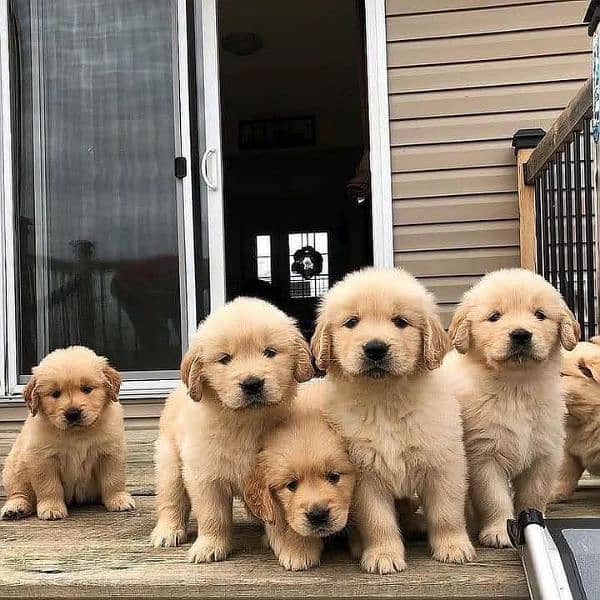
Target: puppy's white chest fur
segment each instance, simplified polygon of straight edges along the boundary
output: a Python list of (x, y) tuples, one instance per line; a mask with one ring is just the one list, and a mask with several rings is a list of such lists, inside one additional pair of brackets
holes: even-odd
[(99, 499), (99, 488), (94, 471), (94, 467), (98, 460), (99, 453), (97, 447), (92, 447), (86, 439), (85, 443), (72, 443), (63, 448), (57, 457), (61, 468), (60, 475), (65, 495), (66, 504), (90, 502)]

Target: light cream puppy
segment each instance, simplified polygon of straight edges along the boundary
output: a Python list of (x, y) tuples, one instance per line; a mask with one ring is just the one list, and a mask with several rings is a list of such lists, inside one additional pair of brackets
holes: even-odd
[(562, 351), (561, 383), (562, 391), (566, 402), (568, 413), (566, 424), (566, 439), (561, 470), (554, 492), (554, 499), (561, 502), (570, 498), (585, 468), (594, 475), (600, 476), (600, 337), (596, 337), (587, 342), (581, 342), (571, 351)]
[(447, 340), (432, 296), (409, 274), (403, 270), (369, 268), (349, 275), (330, 290), (322, 303), (312, 344), (317, 366), (328, 373), (326, 379), (319, 383), (326, 397), (326, 415), (348, 444), (350, 457), (361, 472), (355, 494), (352, 518), (359, 535), (359, 543), (353, 542), (354, 553), (360, 553), (362, 569), (376, 573), (391, 573), (405, 569), (404, 548), (396, 513), (395, 500), (418, 494), (423, 504), (433, 556), (438, 560), (458, 563), (471, 560), (475, 554), (465, 528), (464, 510), (466, 489), (466, 466), (458, 405), (438, 369), (446, 350)]
[(560, 393), (560, 345), (572, 350), (579, 336), (579, 327), (559, 293), (540, 276), (524, 269), (508, 269), (490, 273), (466, 293), (454, 316), (449, 332), (457, 351), (447, 355), (442, 368), (452, 381), (462, 407), (465, 445), (469, 462), (470, 496), (478, 517), (479, 541), (485, 547), (510, 547), (506, 521), (525, 508), (545, 509), (560, 462), (564, 433), (565, 406)]
[(30, 412), (6, 460), (3, 473), (3, 479), (7, 500), (0, 513), (1, 519), (17, 519), (25, 517), (36, 511), (39, 519), (52, 520), (65, 518), (68, 514), (67, 505), (101, 501), (109, 511), (123, 511), (135, 508), (133, 499), (125, 490), (125, 441), (122, 406), (117, 402), (122, 377), (108, 365), (107, 359), (84, 347), (73, 346), (52, 352), (33, 368), (33, 373), (24, 390), (24, 397)]
[(309, 379), (313, 374), (309, 349), (291, 318), (263, 300), (241, 297), (229, 303), (209, 316), (199, 327), (181, 364), (182, 385), (168, 398), (160, 420), (160, 431), (156, 446), (157, 496), (158, 522), (151, 535), (152, 544), (157, 547), (177, 546), (185, 541), (190, 508), (198, 520), (198, 535), (188, 554), (191, 563), (224, 560), (230, 552), (232, 537), (232, 502), (234, 496), (240, 496), (253, 469), (262, 436), (289, 415), (291, 398), (295, 395), (297, 382)]
[(326, 422), (316, 402), (311, 402), (311, 391), (316, 387), (310, 383), (303, 386), (294, 403), (291, 417), (266, 436), (263, 448), (258, 456), (256, 467), (246, 487), (245, 500), (251, 511), (264, 522), (269, 544), (283, 567), (289, 570), (304, 570), (319, 564), (325, 538), (339, 532), (346, 526), (356, 478), (356, 471), (348, 456), (341, 438)]

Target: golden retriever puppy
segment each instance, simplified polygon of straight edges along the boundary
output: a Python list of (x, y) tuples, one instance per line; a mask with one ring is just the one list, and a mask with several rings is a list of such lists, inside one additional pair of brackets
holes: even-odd
[(560, 346), (571, 349), (577, 344), (579, 327), (560, 294), (540, 276), (523, 269), (508, 269), (490, 273), (465, 294), (455, 313), (449, 332), (457, 351), (447, 355), (442, 368), (451, 379), (462, 408), (465, 446), (469, 464), (470, 496), (476, 513), (480, 544), (491, 547), (507, 547), (511, 545), (507, 532), (507, 520), (527, 507), (545, 511), (560, 462), (564, 433), (565, 406), (560, 393)]
[(415, 278), (403, 270), (368, 268), (349, 275), (329, 291), (321, 306), (312, 345), (317, 367), (328, 372), (321, 383), (326, 399), (326, 416), (347, 443), (351, 459), (361, 472), (356, 489), (351, 515), (359, 537), (352, 544), (354, 554), (359, 552), (363, 570), (376, 573), (392, 573), (405, 569), (404, 548), (396, 512), (395, 500), (418, 494), (423, 505), (433, 555), (437, 560), (462, 563), (475, 557), (465, 526), (466, 467), (459, 408), (438, 368), (447, 349), (447, 338), (440, 322), (434, 299)]
[(25, 517), (37, 510), (39, 519), (52, 520), (66, 518), (68, 505), (101, 501), (109, 511), (123, 511), (135, 509), (134, 501), (125, 487), (125, 441), (122, 406), (117, 402), (122, 377), (108, 364), (107, 359), (84, 347), (74, 346), (53, 351), (33, 369), (33, 373), (24, 390), (24, 397), (30, 413), (6, 460), (3, 473), (3, 479), (7, 500), (0, 514), (1, 519), (17, 519)]
[(561, 502), (571, 497), (585, 468), (594, 475), (600, 475), (600, 337), (596, 337), (587, 342), (581, 342), (571, 351), (562, 351), (561, 385), (568, 412), (566, 424), (566, 439), (561, 470), (554, 491), (554, 499)]
[(292, 416), (266, 436), (263, 447), (258, 456), (256, 467), (246, 487), (244, 499), (251, 512), (264, 521), (268, 542), (284, 568), (288, 570), (305, 570), (319, 564), (323, 546), (323, 539), (342, 530), (346, 525), (356, 478), (355, 469), (348, 456), (341, 439), (326, 422), (318, 407), (311, 406), (306, 397), (314, 386), (308, 383), (295, 399)]
[(270, 304), (258, 299), (240, 297), (210, 315), (199, 327), (181, 364), (182, 385), (171, 394), (162, 413), (156, 451), (158, 522), (151, 535), (152, 544), (156, 547), (176, 546), (184, 542), (191, 508), (198, 521), (198, 536), (187, 555), (191, 563), (225, 560), (231, 549), (233, 496), (241, 496), (254, 465), (262, 436), (287, 416), (298, 382), (309, 379), (313, 373), (309, 348), (291, 318)]

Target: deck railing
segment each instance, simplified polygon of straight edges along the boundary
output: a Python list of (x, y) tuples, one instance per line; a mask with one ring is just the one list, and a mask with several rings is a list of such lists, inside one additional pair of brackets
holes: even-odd
[(597, 203), (595, 185), (595, 146), (591, 132), (592, 100), (592, 83), (589, 79), (544, 136), (543, 130), (519, 130), (513, 139), (517, 154), (519, 189), (521, 248), (521, 265), (539, 272), (560, 291), (580, 322), (584, 340), (598, 334), (598, 260), (596, 246), (597, 228), (596, 221)]

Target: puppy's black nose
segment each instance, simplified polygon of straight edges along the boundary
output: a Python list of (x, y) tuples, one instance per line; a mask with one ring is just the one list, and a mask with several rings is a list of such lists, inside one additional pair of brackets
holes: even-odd
[(378, 361), (384, 358), (387, 354), (389, 349), (389, 345), (384, 342), (380, 340), (375, 339), (367, 342), (363, 345), (363, 351), (366, 356), (370, 359), (374, 361)]
[(509, 335), (512, 342), (516, 345), (527, 345), (531, 340), (533, 334), (529, 331), (521, 328), (511, 331)]
[(76, 408), (70, 408), (65, 411), (65, 417), (68, 423), (75, 423), (80, 420), (82, 413), (80, 409)]
[(306, 517), (311, 526), (316, 527), (320, 527), (328, 524), (330, 517), (330, 511), (328, 508), (318, 507), (314, 507), (306, 512)]
[(249, 376), (240, 383), (240, 386), (244, 392), (248, 395), (255, 395), (259, 394), (262, 390), (264, 386), (264, 380), (254, 376)]

